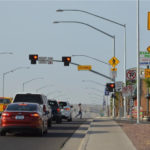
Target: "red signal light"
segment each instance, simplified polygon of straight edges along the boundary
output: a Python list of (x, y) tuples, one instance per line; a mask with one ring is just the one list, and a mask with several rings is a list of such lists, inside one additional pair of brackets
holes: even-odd
[(37, 57), (39, 56), (35, 55), (32, 57), (36, 60), (39, 58)]
[(38, 54), (32, 54), (30, 55), (29, 56), (29, 60), (31, 60), (31, 64), (36, 64), (36, 62), (38, 59)]
[(110, 87), (113, 88), (114, 88), (114, 84), (110, 84)]
[(71, 59), (72, 58), (68, 57), (66, 58), (69, 63), (71, 60)]
[(114, 91), (115, 87), (115, 83), (107, 83), (106, 85), (107, 91), (112, 92)]
[(63, 56), (65, 57), (62, 57), (62, 62), (64, 62), (64, 66), (69, 66), (69, 64), (71, 61), (71, 57), (67, 56)]

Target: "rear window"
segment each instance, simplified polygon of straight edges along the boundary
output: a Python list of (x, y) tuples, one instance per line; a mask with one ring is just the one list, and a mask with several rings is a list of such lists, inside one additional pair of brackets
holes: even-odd
[(10, 100), (8, 99), (0, 99), (0, 103), (9, 104), (10, 102)]
[(51, 106), (58, 106), (57, 102), (55, 101), (50, 101), (49, 99), (48, 104)]
[(9, 111), (36, 111), (37, 110), (37, 106), (32, 104), (11, 104), (10, 106), (9, 104), (6, 110)]
[(60, 107), (62, 108), (68, 105), (67, 104), (66, 102), (65, 102), (59, 102)]
[(14, 102), (23, 102), (34, 103), (43, 104), (42, 98), (41, 95), (36, 94), (38, 95), (31, 95), (33, 94), (27, 95), (29, 94), (25, 94), (23, 95), (16, 95), (15, 100), (14, 98)]

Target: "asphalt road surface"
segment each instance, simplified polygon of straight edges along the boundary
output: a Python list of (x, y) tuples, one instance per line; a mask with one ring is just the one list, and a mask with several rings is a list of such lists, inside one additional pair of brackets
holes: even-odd
[[(6, 134), (8, 135), (4, 137), (0, 136), (0, 149), (3, 150), (60, 150), (67, 141), (78, 128), (81, 124), (86, 124), (88, 123), (86, 119), (73, 119), (73, 121), (71, 122), (63, 121), (62, 124), (53, 124), (51, 128), (49, 128), (48, 133), (48, 134), (42, 137), (37, 137), (36, 135), (30, 134)], [(82, 138), (83, 135), (77, 135), (78, 138)]]

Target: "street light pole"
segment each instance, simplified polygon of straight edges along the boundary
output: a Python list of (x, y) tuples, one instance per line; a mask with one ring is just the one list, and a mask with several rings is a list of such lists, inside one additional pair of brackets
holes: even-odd
[(139, 57), (140, 47), (140, 30), (139, 32), (140, 28), (139, 13), (139, 6), (140, 4), (139, 0), (137, 0), (137, 124), (141, 123), (140, 122), (140, 73), (139, 62), (139, 58), (140, 56)]
[(20, 67), (16, 68), (7, 72), (3, 73), (3, 83), (2, 94), (4, 98), (5, 92), (4, 94), (5, 86), (5, 75), (16, 71), (16, 70), (25, 69), (29, 69), (31, 67)]
[(53, 91), (46, 94), (46, 96), (50, 95), (57, 92), (60, 93), (63, 91), (55, 90), (57, 91)]
[(72, 57), (81, 56), (85, 57), (90, 58), (97, 61), (110, 66), (110, 64), (106, 62), (93, 57), (86, 55), (72, 55)]
[[(108, 36), (113, 39), (114, 43), (112, 44), (114, 45), (113, 50), (113, 55), (115, 58), (115, 36), (111, 35), (108, 33), (104, 32), (104, 31), (97, 28), (89, 24), (83, 22), (75, 21), (55, 21), (52, 23), (76, 23), (84, 25), (89, 27), (104, 34)], [(113, 97), (113, 117), (115, 117), (115, 112), (114, 114), (115, 108), (115, 97)], [(115, 84), (115, 76), (113, 79), (113, 80)], [(115, 91), (114, 92), (115, 94)]]
[[(120, 26), (124, 28), (124, 83), (126, 87), (126, 24), (122, 24), (120, 23), (107, 18), (97, 15), (87, 11), (76, 9), (59, 9), (55, 11), (59, 12), (70, 11), (71, 11), (84, 13), (90, 15), (104, 20), (115, 24)], [(124, 97), (124, 116), (126, 119), (126, 97)]]
[(95, 81), (91, 80), (82, 80), (82, 82), (89, 82), (97, 84), (101, 86), (105, 86), (105, 85)]
[(37, 89), (36, 88), (36, 93), (40, 90), (46, 88), (50, 86), (54, 86), (52, 85), (46, 85), (41, 87)]
[(10, 52), (0, 52), (0, 54), (8, 54), (12, 55), (14, 53)]
[(34, 80), (43, 79), (45, 78), (41, 77), (37, 77), (39, 78), (34, 78), (30, 80), (23, 82), (22, 87), (23, 87), (23, 91), (24, 93), (24, 88), (25, 84), (26, 84)]
[(115, 36), (108, 33), (93, 26), (89, 24), (83, 22), (77, 21), (54, 21), (53, 23), (57, 24), (60, 23), (75, 23), (84, 25), (89, 27), (93, 29), (106, 35), (113, 39), (114, 43), (113, 46), (114, 44), (113, 55), (114, 57), (115, 55)]

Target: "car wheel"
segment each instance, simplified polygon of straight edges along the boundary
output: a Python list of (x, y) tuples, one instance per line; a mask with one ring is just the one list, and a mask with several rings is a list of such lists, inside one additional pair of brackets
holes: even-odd
[(38, 130), (38, 136), (43, 136), (44, 133), (43, 129), (44, 131), (44, 124), (41, 129)]
[(6, 132), (5, 131), (1, 131), (0, 134), (2, 136), (6, 136)]
[(38, 132), (38, 136), (41, 136), (39, 137), (43, 136), (43, 133), (44, 135), (43, 129), (40, 129)]

